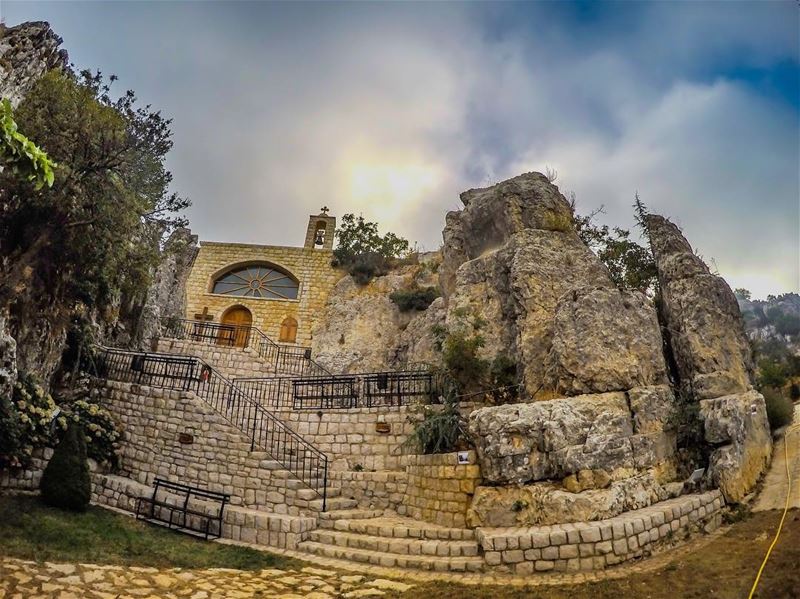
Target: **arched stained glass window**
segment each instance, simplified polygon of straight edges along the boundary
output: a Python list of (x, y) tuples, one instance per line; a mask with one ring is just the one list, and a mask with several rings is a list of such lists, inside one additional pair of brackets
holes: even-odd
[(270, 265), (251, 265), (236, 268), (220, 276), (214, 283), (212, 293), (257, 298), (284, 299), (297, 299), (299, 282), (289, 274)]

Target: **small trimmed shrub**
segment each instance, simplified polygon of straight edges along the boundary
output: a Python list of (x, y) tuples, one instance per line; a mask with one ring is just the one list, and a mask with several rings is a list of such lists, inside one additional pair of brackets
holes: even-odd
[(42, 498), (47, 505), (67, 510), (80, 512), (85, 511), (89, 504), (91, 492), (91, 487), (87, 457), (86, 443), (83, 430), (79, 424), (72, 422), (54, 452), (43, 473), (40, 485)]
[(769, 387), (763, 389), (762, 393), (765, 399), (767, 414), (771, 430), (775, 430), (787, 425), (792, 422), (794, 408), (792, 400), (779, 389)]
[(426, 287), (424, 288), (415, 288), (408, 290), (399, 291), (392, 293), (389, 297), (398, 307), (401, 312), (416, 311), (423, 311), (427, 309), (440, 294), (435, 287)]

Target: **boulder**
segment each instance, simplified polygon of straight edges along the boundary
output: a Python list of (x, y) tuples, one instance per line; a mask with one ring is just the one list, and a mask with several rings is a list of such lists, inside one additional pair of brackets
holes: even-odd
[(772, 449), (772, 441), (768, 423), (764, 398), (756, 391), (749, 392), (700, 401), (700, 413), (704, 422), (705, 440), (715, 447), (709, 459), (709, 474), (714, 485), (720, 489), (727, 502), (739, 502), (753, 489), (760, 476), (769, 465)]
[(513, 357), (518, 361), (525, 389), (530, 397), (546, 399), (559, 395), (546, 375), (549, 354), (552, 346), (555, 312), (560, 299), (569, 292), (587, 287), (614, 289), (608, 271), (572, 231), (565, 232), (535, 229), (526, 229), (511, 236), (504, 246), (462, 264), (458, 269), (455, 286), (448, 300), (448, 326), (466, 310), (484, 322), (481, 334), (486, 342), (481, 355), (490, 360), (501, 353)]
[(671, 460), (675, 452), (674, 437), (659, 427), (637, 435), (634, 431), (634, 419), (625, 393), (615, 392), (528, 403), (522, 403), (480, 408), (469, 416), (469, 433), (476, 447), (484, 480), (491, 484), (521, 484), (549, 479), (561, 479), (584, 470), (603, 470), (613, 479), (627, 478), (638, 470), (657, 466)]
[(652, 302), (639, 292), (623, 292), (609, 287), (579, 288), (563, 295), (556, 305), (553, 328), (553, 337), (548, 359), (547, 386), (562, 396), (627, 390), (635, 387), (663, 384), (667, 382), (667, 371), (663, 353), (659, 323)]
[(552, 183), (541, 173), (530, 172), (520, 175), (487, 188), (473, 189), (463, 192), (460, 197), (465, 207), (463, 211), (447, 213), (444, 232), (443, 261), (440, 271), (440, 283), (444, 294), (448, 297), (455, 288), (456, 273), (462, 263), (479, 257), (489, 250), (501, 247), (514, 235), (525, 230), (536, 229), (556, 231), (574, 231), (574, 226), (570, 204)]
[(607, 519), (627, 511), (642, 508), (678, 495), (681, 489), (681, 484), (661, 484), (653, 473), (647, 472), (636, 476), (613, 482), (604, 488), (597, 488), (574, 493), (551, 483), (537, 483), (520, 486), (506, 486), (500, 487), (480, 486), (476, 488), (467, 516), (467, 524), (472, 527), (505, 527), (550, 525), (573, 522), (581, 522)]
[(737, 300), (730, 288), (721, 277), (711, 274), (702, 260), (693, 253), (692, 248), (675, 225), (662, 216), (650, 215), (645, 219), (659, 277), (663, 320), (670, 334), (670, 345), (681, 382), (698, 399), (708, 399), (746, 391), (751, 388), (752, 357)]

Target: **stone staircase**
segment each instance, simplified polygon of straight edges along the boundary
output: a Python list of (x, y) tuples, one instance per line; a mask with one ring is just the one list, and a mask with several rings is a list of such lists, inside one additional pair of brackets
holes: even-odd
[(319, 528), (307, 533), (307, 540), (298, 543), (298, 550), (330, 558), (336, 558), (386, 567), (398, 567), (432, 571), (477, 572), (483, 570), (485, 563), (473, 530), (444, 527), (409, 518), (384, 515), (382, 511), (352, 509), (330, 511), (319, 515)]

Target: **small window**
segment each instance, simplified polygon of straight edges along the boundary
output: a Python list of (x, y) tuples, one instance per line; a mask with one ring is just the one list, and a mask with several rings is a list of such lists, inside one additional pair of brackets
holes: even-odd
[(216, 294), (232, 295), (245, 297), (279, 299), (297, 299), (299, 283), (292, 275), (277, 268), (269, 265), (252, 265), (231, 270), (216, 279), (213, 286), (212, 292)]
[(279, 342), (291, 343), (295, 343), (297, 334), (298, 323), (293, 317), (289, 316), (282, 321), (279, 338)]

